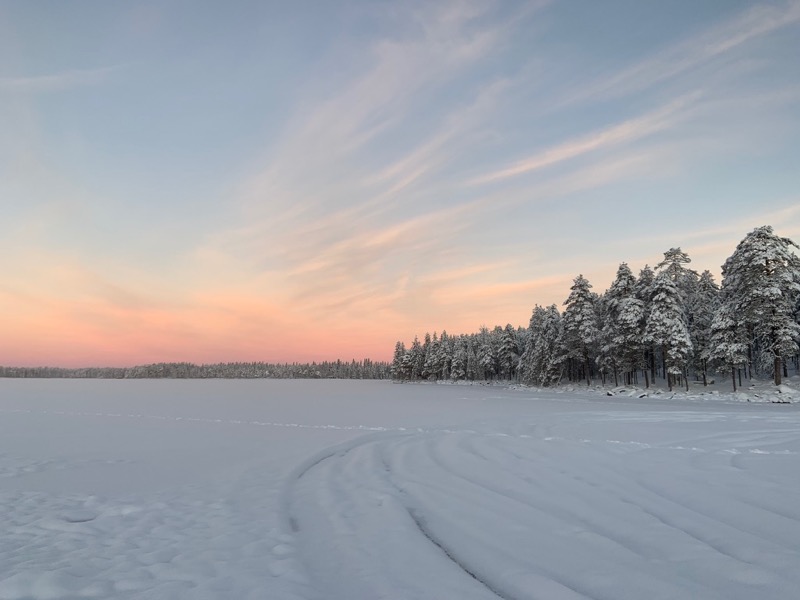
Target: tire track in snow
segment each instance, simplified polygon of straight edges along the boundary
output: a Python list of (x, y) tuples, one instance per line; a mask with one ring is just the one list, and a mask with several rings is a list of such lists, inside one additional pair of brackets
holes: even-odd
[(426, 526), (423, 518), (417, 515), (415, 510), (408, 510), (409, 514), (419, 530), (429, 541), (437, 547), (455, 564), (460, 568), (469, 576), (485, 587), (499, 598), (503, 600), (515, 600), (515, 599), (504, 595), (469, 569), (469, 568), (460, 562), (453, 553), (453, 551), (449, 549), (430, 532)]
[[(431, 481), (449, 475), (441, 469), (419, 480), (410, 471), (423, 466), (414, 455), (418, 451), (428, 453), (427, 446), (436, 436), (417, 435), (365, 440), (313, 457), (298, 469), (287, 488), (287, 520), (301, 539), (310, 532), (314, 540), (298, 543), (307, 549), (307, 565), (312, 574), (316, 572), (322, 589), (338, 591), (340, 597), (380, 597), (381, 590), (400, 585), (392, 597), (417, 598), (504, 598), (508, 600), (557, 597), (572, 600), (593, 598), (593, 594), (577, 592), (566, 580), (560, 581), (551, 573), (546, 573), (514, 556), (514, 551), (503, 547), (506, 539), (492, 540), (492, 533), (485, 523), (471, 524), (468, 520), (446, 524), (446, 534), (442, 536), (443, 510), (462, 489), (454, 490)], [(447, 500), (437, 509), (425, 502), (410, 487), (437, 488), (437, 494)], [(483, 520), (494, 512), (497, 500), (472, 494)], [(335, 569), (320, 554), (320, 545), (327, 547), (326, 556), (337, 555)], [(398, 551), (391, 548), (398, 537), (406, 545)], [(357, 579), (368, 581), (366, 589), (351, 582)], [(403, 556), (401, 568), (393, 565), (396, 556)], [(397, 470), (406, 459), (412, 460), (407, 469)], [(369, 496), (383, 499), (370, 507)], [(517, 525), (506, 521), (506, 529), (519, 529)], [(370, 524), (381, 523), (379, 528), (372, 530)], [(469, 499), (459, 498), (471, 506)]]
[[(792, 564), (800, 555), (791, 543), (799, 528), (791, 510), (765, 520), (766, 511), (741, 512), (737, 493), (750, 489), (740, 480), (754, 473), (725, 470), (727, 449), (697, 449), (688, 438), (683, 446), (547, 437), (438, 429), (419, 432), (377, 432), (322, 452), (299, 467), (286, 485), (285, 516), (311, 574), (329, 598), (373, 597), (436, 598), (442, 597), (527, 599), (586, 598), (610, 599), (700, 597), (707, 599), (781, 598), (774, 592), (800, 583)], [(747, 448), (757, 441), (767, 447), (761, 430), (750, 439), (744, 434), (737, 441)], [(758, 460), (796, 460), (777, 448)], [(726, 511), (732, 511), (745, 521), (737, 526)], [(702, 469), (691, 457), (709, 456)], [(686, 505), (689, 498), (708, 498), (696, 506)], [(667, 480), (657, 476), (662, 467), (671, 474)], [(719, 515), (703, 508), (716, 502)], [(663, 487), (642, 480), (643, 473)], [(338, 557), (331, 567), (329, 556)]]
[(403, 500), (402, 493), (390, 480), (390, 466), (383, 458), (383, 447), (400, 448), (412, 437), (407, 434), (383, 434), (366, 436), (340, 444), (309, 458), (289, 475), (285, 489), (284, 512), (287, 528), (293, 532), (308, 571), (317, 578), (319, 588), (328, 598), (383, 597), (426, 598), (456, 597), (477, 600), (498, 599), (498, 594), (446, 552), (445, 547), (426, 535), (420, 517), (412, 512)]

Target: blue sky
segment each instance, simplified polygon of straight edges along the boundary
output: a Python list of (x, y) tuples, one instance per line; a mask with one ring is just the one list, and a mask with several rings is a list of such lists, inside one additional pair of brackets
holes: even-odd
[(116, 2), (4, 1), (0, 1), (0, 269), (0, 307), (6, 339), (0, 343), (0, 364), (124, 364), (162, 360), (309, 360), (389, 356), (395, 340), (434, 330), (473, 331), (483, 324), (526, 324), (534, 304), (562, 303), (574, 275), (584, 273), (599, 291), (606, 288), (621, 260), (637, 270), (675, 245), (689, 252), (695, 268), (719, 272), (719, 266), (748, 231), (768, 223), (781, 235), (800, 238), (800, 1), (608, 2)]

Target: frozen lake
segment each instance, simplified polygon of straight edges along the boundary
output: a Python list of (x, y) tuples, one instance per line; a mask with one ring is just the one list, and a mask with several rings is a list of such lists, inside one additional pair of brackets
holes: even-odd
[(607, 397), (593, 392), (536, 392), (483, 386), (407, 385), (367, 381), (204, 381), (0, 380), (0, 600), (100, 598), (226, 599), (289, 598), (358, 600), (375, 598), (542, 599), (790, 599), (800, 590), (800, 406), (671, 399)]

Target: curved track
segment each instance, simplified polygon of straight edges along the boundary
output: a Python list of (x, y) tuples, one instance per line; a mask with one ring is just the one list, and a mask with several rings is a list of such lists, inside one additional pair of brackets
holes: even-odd
[[(781, 426), (698, 435), (660, 443), (553, 436), (553, 425), (508, 433), (442, 430), (411, 434), (385, 433), (360, 438), (317, 455), (296, 470), (285, 489), (284, 518), (296, 541), (297, 551), (322, 595), (328, 598), (601, 599), (743, 598), (787, 598), (790, 590), (800, 589), (800, 511), (796, 487), (782, 489), (788, 464), (797, 464), (800, 429), (795, 418)], [(698, 415), (649, 413), (650, 422), (684, 424), (674, 432), (691, 431)], [(614, 421), (623, 422), (635, 415), (617, 414)]]

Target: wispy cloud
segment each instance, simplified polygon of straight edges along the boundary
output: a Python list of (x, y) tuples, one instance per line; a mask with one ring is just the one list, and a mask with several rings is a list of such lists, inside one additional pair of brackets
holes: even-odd
[[(301, 99), (295, 118), (289, 120), (286, 130), (265, 159), (266, 167), (244, 184), (243, 191), (251, 210), (277, 212), (290, 218), (310, 213), (325, 203), (318, 190), (325, 185), (325, 199), (339, 192), (374, 198), (376, 180), (372, 172), (383, 172), (382, 177), (393, 182), (380, 188), (383, 193), (397, 192), (421, 176), (442, 154), (434, 155), (456, 133), (458, 116), (454, 115), (437, 134), (399, 160), (391, 156), (388, 164), (376, 165), (373, 148), (380, 147), (380, 140), (391, 133), (396, 136), (405, 127), (414, 127), (412, 120), (421, 108), (418, 104), (486, 58), (504, 41), (509, 28), (516, 26), (514, 19), (492, 19), (491, 4), (476, 2), (425, 3), (421, 9), (401, 11), (398, 19), (409, 31), (399, 36), (377, 40), (366, 49), (359, 48), (360, 61), (368, 64), (362, 73), (345, 82), (336, 82), (337, 92), (327, 98)], [(479, 111), (481, 99), (461, 112)], [(369, 170), (357, 172), (368, 164)], [(491, 88), (482, 97), (491, 96)], [(345, 46), (345, 52), (356, 51)], [(305, 93), (320, 93), (312, 89)]]
[(79, 69), (69, 70), (58, 73), (34, 76), (0, 77), (0, 91), (19, 93), (38, 93), (59, 91), (81, 86), (94, 85), (101, 82), (111, 73), (122, 67), (118, 65), (91, 69)]
[(660, 108), (639, 117), (634, 118), (597, 132), (558, 144), (553, 147), (538, 152), (532, 156), (516, 162), (511, 165), (478, 177), (467, 183), (473, 185), (480, 185), (499, 181), (546, 168), (591, 152), (601, 150), (640, 139), (673, 126), (684, 110), (692, 105), (701, 95), (697, 93), (692, 93), (681, 97)]
[[(490, 2), (454, 2), (421, 5), (419, 9), (402, 12), (399, 21), (413, 24), (405, 34), (375, 41), (366, 52), (367, 69), (350, 81), (338, 83), (337, 92), (321, 100), (305, 98), (299, 104), (297, 117), (289, 120), (286, 131), (265, 157), (265, 167), (241, 186), (249, 223), (211, 239), (212, 253), (228, 252), (251, 261), (256, 269), (278, 267), (294, 301), (331, 307), (343, 305), (332, 297), (348, 297), (346, 290), (354, 290), (351, 302), (345, 303), (352, 309), (365, 294), (382, 295), (387, 304), (397, 296), (397, 268), (430, 269), (452, 253), (460, 232), (470, 223), (476, 206), (462, 201), (451, 207), (427, 203), (410, 191), (424, 179), (429, 183), (458, 152), (459, 141), (475, 130), (494, 109), (510, 82), (501, 77), (472, 88), (459, 107), (438, 118), (433, 130), (416, 131), (407, 144), (389, 150), (380, 143), (390, 132), (396, 139), (414, 117), (420, 103), (483, 60), (505, 42), (509, 29), (518, 26), (519, 14), (497, 17)], [(525, 15), (545, 4), (539, 1), (525, 6)]]
[(800, 0), (788, 0), (772, 4), (758, 4), (707, 30), (674, 44), (659, 52), (637, 62), (613, 75), (605, 76), (586, 86), (565, 101), (569, 103), (601, 98), (617, 98), (641, 91), (656, 84), (669, 80), (698, 68), (736, 49), (757, 38), (767, 35), (787, 26), (800, 23)]

